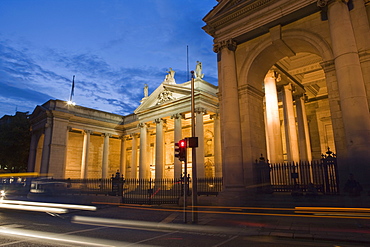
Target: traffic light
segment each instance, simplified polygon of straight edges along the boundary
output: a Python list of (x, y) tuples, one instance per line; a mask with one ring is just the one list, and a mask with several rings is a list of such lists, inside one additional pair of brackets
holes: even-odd
[(177, 159), (178, 157), (180, 161), (185, 161), (186, 159), (186, 155), (187, 151), (186, 153), (187, 144), (185, 139), (180, 140), (178, 143), (175, 143), (175, 156)]

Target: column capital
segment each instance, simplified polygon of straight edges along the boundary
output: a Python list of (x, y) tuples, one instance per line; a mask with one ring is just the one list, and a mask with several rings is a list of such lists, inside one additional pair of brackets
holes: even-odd
[(102, 133), (101, 136), (106, 137), (112, 137), (112, 134), (110, 133)]
[(148, 127), (148, 124), (146, 123), (139, 123), (138, 126), (139, 128)]
[(139, 137), (139, 133), (131, 133), (129, 136), (132, 138), (134, 138)]
[(317, 6), (323, 8), (327, 6), (332, 2), (342, 2), (346, 4), (350, 3), (349, 2), (349, 0), (317, 0)]
[(167, 122), (166, 120), (161, 118), (158, 118), (156, 119), (152, 122), (157, 124), (161, 123), (165, 123), (164, 124)]
[(183, 119), (184, 119), (184, 114), (182, 113), (175, 113), (177, 114), (173, 114), (171, 117), (171, 119), (180, 119), (178, 118)]
[(207, 114), (207, 113), (206, 109), (201, 107), (197, 107), (196, 109), (195, 107), (195, 113), (198, 114)]
[(325, 61), (320, 63), (321, 66), (325, 73), (327, 73), (335, 70), (335, 67), (334, 60), (328, 60), (330, 61)]
[(219, 113), (215, 113), (215, 114), (210, 115), (210, 119), (216, 120), (220, 118), (220, 114)]
[(281, 74), (276, 71), (277, 70), (270, 69), (267, 73), (265, 77), (266, 78), (271, 77), (269, 78), (275, 79), (276, 82), (280, 82), (281, 80)]
[(327, 5), (329, 1), (330, 0), (317, 0), (317, 6), (322, 8), (327, 6)]
[(283, 84), (283, 88), (291, 91), (294, 91), (294, 85), (292, 83), (288, 82), (288, 83)]
[(126, 134), (119, 136), (119, 139), (123, 141), (124, 141), (128, 140), (130, 135), (124, 135)]
[(213, 45), (213, 50), (215, 53), (219, 53), (223, 48), (226, 48), (230, 50), (231, 51), (235, 51), (237, 46), (237, 44), (233, 39), (229, 39), (217, 43)]
[(295, 101), (300, 99), (303, 98), (303, 99), (306, 103), (308, 98), (307, 95), (302, 92), (302, 93), (297, 94), (293, 95), (293, 98)]
[(83, 132), (83, 133), (88, 134), (92, 134), (92, 132), (93, 131), (84, 129)]

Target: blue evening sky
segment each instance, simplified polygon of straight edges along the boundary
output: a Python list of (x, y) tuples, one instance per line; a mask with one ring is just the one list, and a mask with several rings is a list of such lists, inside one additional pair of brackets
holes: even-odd
[(125, 115), (132, 113), (141, 102), (144, 84), (148, 84), (150, 93), (162, 83), (169, 67), (176, 71), (175, 78), (177, 83), (187, 82), (187, 45), (189, 52), (189, 70), (195, 69), (196, 61), (202, 61), (205, 80), (217, 86), (217, 68), (216, 55), (212, 50), (212, 38), (201, 29), (205, 24), (201, 19), (217, 4), (217, 0), (0, 0), (0, 117), (4, 115), (14, 115), (16, 110), (32, 112), (36, 105), (40, 105), (51, 99), (69, 100), (72, 79), (75, 74), (75, 86), (74, 101), (79, 105), (113, 113)]

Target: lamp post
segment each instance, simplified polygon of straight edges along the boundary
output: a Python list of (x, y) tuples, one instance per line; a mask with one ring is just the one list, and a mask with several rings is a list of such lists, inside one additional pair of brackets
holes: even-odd
[[(196, 155), (196, 147), (193, 145), (191, 146), (192, 150), (192, 207), (192, 223), (196, 223), (198, 222), (198, 218), (197, 197), (197, 176)], [(195, 133), (195, 109), (194, 88), (194, 71), (191, 71), (191, 119), (192, 135), (192, 139), (195, 139), (196, 134)]]

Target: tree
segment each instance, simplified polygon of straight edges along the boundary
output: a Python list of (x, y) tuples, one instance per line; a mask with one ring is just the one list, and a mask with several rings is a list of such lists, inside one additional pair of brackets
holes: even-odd
[(0, 171), (7, 172), (22, 172), (27, 171), (27, 166), (29, 153), (31, 134), (30, 129), (29, 116), (28, 112), (25, 113), (21, 112), (17, 112), (15, 116), (11, 116), (7, 115), (3, 116), (0, 120)]

